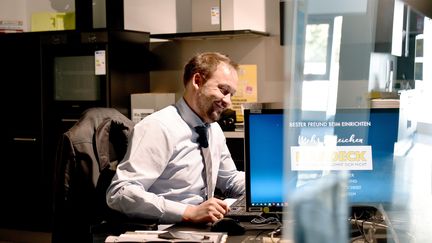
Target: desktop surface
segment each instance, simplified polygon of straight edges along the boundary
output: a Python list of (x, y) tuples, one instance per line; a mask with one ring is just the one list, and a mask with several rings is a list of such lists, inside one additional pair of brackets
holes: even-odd
[[(247, 222), (240, 222), (240, 224), (245, 230), (243, 234), (235, 235), (228, 235), (227, 243), (252, 242), (264, 242), (261, 237), (269, 237), (272, 232), (280, 228), (280, 225), (276, 224), (265, 224), (260, 225)], [(192, 231), (211, 232), (211, 224), (198, 224), (182, 223), (178, 223), (166, 229), (166, 230), (171, 231)]]

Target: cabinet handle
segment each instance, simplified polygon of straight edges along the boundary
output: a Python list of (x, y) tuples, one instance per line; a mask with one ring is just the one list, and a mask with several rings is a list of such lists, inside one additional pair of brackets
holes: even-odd
[(28, 138), (17, 137), (13, 138), (14, 141), (18, 141), (31, 142), (36, 142), (36, 138)]
[(60, 120), (63, 122), (76, 122), (80, 119), (70, 119), (64, 118)]
[(410, 13), (411, 9), (408, 5), (407, 7), (406, 21), (405, 36), (405, 45), (404, 56), (407, 57), (409, 56), (409, 41), (410, 23)]

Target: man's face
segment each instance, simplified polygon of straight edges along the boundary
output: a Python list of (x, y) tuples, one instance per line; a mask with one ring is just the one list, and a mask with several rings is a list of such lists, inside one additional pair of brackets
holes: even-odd
[(228, 65), (223, 63), (219, 64), (217, 69), (214, 73), (212, 77), (203, 84), (198, 91), (197, 101), (197, 105), (199, 110), (199, 114), (204, 121), (208, 123), (214, 122), (219, 120), (222, 112), (228, 108), (231, 104), (231, 99), (237, 89), (238, 77), (236, 70)]

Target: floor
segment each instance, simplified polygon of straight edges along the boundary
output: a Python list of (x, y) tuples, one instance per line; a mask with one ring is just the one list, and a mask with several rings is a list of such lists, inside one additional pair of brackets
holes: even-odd
[(51, 243), (51, 234), (46, 232), (37, 232), (25, 231), (6, 229), (0, 229), (0, 243)]

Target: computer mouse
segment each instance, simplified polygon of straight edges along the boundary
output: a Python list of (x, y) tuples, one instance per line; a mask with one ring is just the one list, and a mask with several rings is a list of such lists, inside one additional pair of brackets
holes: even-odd
[(225, 232), (230, 236), (238, 235), (242, 235), (245, 233), (245, 229), (240, 223), (240, 222), (234, 219), (230, 218), (222, 218), (215, 222), (211, 225), (211, 231), (216, 232)]

